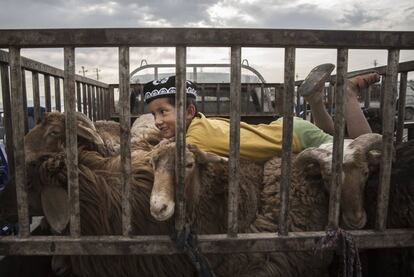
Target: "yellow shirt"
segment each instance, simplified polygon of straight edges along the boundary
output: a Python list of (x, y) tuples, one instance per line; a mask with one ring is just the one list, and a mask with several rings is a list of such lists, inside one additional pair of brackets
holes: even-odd
[[(265, 124), (251, 125), (244, 122), (240, 122), (240, 156), (243, 158), (258, 161), (266, 161), (282, 151), (282, 120), (274, 121), (269, 124)], [(223, 118), (206, 118), (203, 114), (199, 113), (194, 117), (187, 130), (186, 137), (187, 144), (195, 144), (203, 151), (217, 154), (221, 156), (229, 156), (230, 120)], [(297, 153), (302, 150), (297, 134), (293, 133), (293, 152)]]

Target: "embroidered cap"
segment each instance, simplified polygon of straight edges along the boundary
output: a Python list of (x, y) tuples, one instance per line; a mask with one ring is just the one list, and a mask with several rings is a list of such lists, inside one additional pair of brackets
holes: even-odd
[[(175, 80), (175, 76), (171, 76), (159, 80), (155, 80), (145, 84), (143, 89), (144, 91), (144, 100), (147, 104), (156, 98), (168, 96), (177, 94), (176, 93)], [(196, 87), (194, 83), (188, 80), (186, 82), (186, 89), (187, 97), (197, 97)]]

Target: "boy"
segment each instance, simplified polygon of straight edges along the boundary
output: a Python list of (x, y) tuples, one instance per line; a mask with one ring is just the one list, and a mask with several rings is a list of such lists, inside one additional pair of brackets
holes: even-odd
[[(201, 150), (228, 157), (229, 149), (229, 142), (230, 124), (228, 119), (222, 118), (207, 118), (197, 111), (195, 85), (187, 80), (186, 85), (187, 100), (186, 121), (186, 143), (197, 145)], [(260, 162), (267, 160), (282, 151), (282, 118), (267, 124), (250, 125), (240, 121), (240, 157)], [(166, 139), (175, 137), (176, 116), (175, 103), (175, 76), (173, 76), (144, 84), (144, 99), (155, 119), (155, 124), (160, 130)], [(310, 104), (313, 113), (321, 113), (317, 121), (322, 121), (324, 130), (333, 132), (333, 123), (330, 131), (332, 118), (327, 113), (322, 102), (322, 91), (325, 82), (334, 68), (332, 64), (324, 64), (312, 70), (301, 86), (300, 92)], [(293, 152), (297, 153), (308, 147), (317, 147), (324, 143), (332, 141), (332, 136), (326, 133), (308, 121), (298, 118), (294, 118), (293, 145)], [(378, 74), (373, 73), (356, 77), (347, 84), (347, 93), (351, 97), (356, 96), (355, 89), (366, 87), (379, 79)], [(358, 130), (358, 135), (370, 132), (370, 129)], [(362, 118), (356, 120), (366, 120), (361, 111)], [(352, 106), (356, 103), (351, 101)], [(356, 110), (353, 106), (351, 110)], [(325, 111), (328, 117), (323, 113)]]

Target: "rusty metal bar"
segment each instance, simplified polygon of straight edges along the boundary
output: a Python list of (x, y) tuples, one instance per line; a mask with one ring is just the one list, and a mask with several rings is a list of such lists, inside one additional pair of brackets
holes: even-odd
[(405, 104), (406, 100), (407, 82), (407, 72), (405, 72), (400, 74), (400, 84), (399, 95), (398, 100), (399, 98), (398, 105), (398, 114), (397, 129), (396, 140), (396, 144), (401, 144), (403, 139), (404, 126), (405, 116)]
[(348, 67), (348, 49), (339, 48), (337, 54), (337, 74), (335, 94), (335, 111), (334, 134), (332, 162), (332, 172), (330, 188), (329, 207), (329, 211), (328, 228), (337, 228), (339, 223), (339, 217), (341, 193), (343, 168), (343, 154), (345, 126), (345, 119), (344, 117), (345, 113), (346, 75)]
[(231, 45), (239, 45), (243, 47), (289, 47), (294, 45), (298, 48), (342, 48), (365, 49), (388, 49), (392, 48), (407, 49), (413, 49), (414, 32), (364, 31), (313, 30), (269, 29), (199, 28), (106, 28), (104, 29), (48, 29), (26, 30), (22, 29), (10, 30), (0, 30), (0, 48), (4, 48), (17, 43), (22, 47), (60, 47), (64, 46), (83, 47), (115, 47), (122, 45), (133, 47), (172, 46), (180, 45), (210, 47), (227, 47)]
[(44, 80), (45, 98), (45, 107), (47, 112), (51, 112), (51, 94), (50, 79), (50, 75), (46, 74), (44, 76)]
[(88, 104), (87, 95), (88, 95), (87, 90), (87, 85), (88, 84), (84, 83), (82, 85), (82, 100), (83, 112), (86, 116), (87, 115), (88, 107), (87, 102)]
[(129, 47), (121, 46), (119, 49), (119, 85), (120, 95), (119, 99), (120, 107), (121, 151), (121, 173), (122, 195), (122, 224), (123, 236), (130, 236), (132, 231), (131, 216), (131, 205), (130, 207), (131, 195), (130, 181), (131, 175), (131, 162), (130, 139), (130, 94), (129, 73), (130, 51)]
[[(33, 236), (28, 239), (9, 236), (2, 236), (0, 240), (0, 255), (88, 255), (92, 254), (97, 255), (133, 255), (176, 254), (180, 253), (170, 236), (133, 236), (129, 237), (115, 236), (83, 236), (79, 238), (60, 236)], [(197, 249), (203, 253), (219, 253), (224, 254), (261, 252), (290, 251), (314, 251), (318, 248), (320, 240), (327, 236), (325, 231), (312, 231), (310, 232), (290, 232), (288, 236), (281, 236), (275, 233), (242, 233), (236, 238), (230, 238), (224, 234), (204, 235), (197, 235)], [(361, 249), (397, 247), (401, 248), (414, 247), (413, 230), (401, 229), (390, 229), (385, 231), (361, 230), (348, 231), (353, 238), (357, 247)], [(331, 246), (336, 248), (336, 243)], [(334, 248), (325, 248), (330, 250)]]
[(230, 99), (230, 140), (229, 163), (229, 182), (228, 205), (228, 228), (227, 235), (230, 237), (236, 237), (238, 230), (238, 202), (240, 174), (239, 175), (240, 167), (239, 161), (240, 157), (240, 116), (241, 100), (240, 96), (241, 88), (241, 46), (231, 46), (231, 70)]
[(24, 120), (24, 126), (25, 134), (29, 131), (28, 128), (28, 114), (27, 99), (27, 95), (26, 76), (25, 71), (26, 70), (22, 69), (22, 88), (23, 102)]
[(397, 93), (398, 73), (399, 49), (393, 49), (388, 51), (388, 57), (386, 78), (384, 98), (382, 117), (382, 125), (383, 127), (382, 132), (383, 140), (380, 173), (380, 184), (378, 192), (376, 223), (376, 229), (380, 230), (384, 230), (386, 226), (388, 204), (392, 161), (392, 155), (394, 131), (395, 107)]
[(28, 237), (30, 234), (29, 223), (28, 200), (26, 181), (25, 156), (24, 149), (24, 118), (22, 86), (22, 74), (20, 54), (20, 49), (16, 47), (9, 47), (10, 59), (10, 70), (11, 92), (11, 106), (14, 110), (11, 116), (12, 120), (13, 142), (13, 149), (15, 161), (14, 167), (15, 169), (15, 180), (18, 208), (19, 224), (19, 237)]
[(14, 158), (13, 141), (13, 133), (11, 113), (11, 106), (10, 92), (9, 73), (9, 69), (7, 64), (0, 63), (2, 95), (4, 115), (4, 120), (3, 122), (5, 130), (6, 138), (6, 151), (8, 160), (10, 176), (14, 176), (15, 172), (14, 167), (15, 163)]
[(60, 79), (58, 77), (54, 77), (55, 87), (55, 109), (60, 112), (61, 112), (61, 96), (60, 83)]
[(81, 84), (80, 82), (76, 82), (76, 88), (77, 98), (76, 96), (77, 110), (78, 112), (82, 112), (82, 108), (81, 95)]
[(292, 171), (291, 167), (292, 159), (293, 121), (294, 96), (295, 92), (295, 81), (294, 77), (295, 73), (295, 56), (296, 48), (285, 48), (284, 94), (283, 101), (283, 137), (281, 175), (280, 195), (281, 197), (281, 206), (279, 222), (279, 235), (288, 235), (288, 229), (287, 220), (288, 218), (289, 194), (291, 182), (291, 175)]
[(76, 104), (75, 95), (75, 49), (71, 47), (64, 47), (64, 70), (65, 74), (64, 81), (64, 106), (66, 115), (65, 119), (66, 129), (66, 162), (68, 181), (68, 187), (71, 210), (70, 219), (70, 233), (72, 237), (79, 237), (81, 233), (80, 218), (79, 189), (78, 167), (77, 136), (77, 121), (75, 111)]
[(179, 232), (184, 228), (186, 212), (184, 198), (184, 189), (185, 167), (186, 162), (185, 158), (186, 144), (186, 127), (185, 123), (186, 103), (186, 60), (187, 50), (185, 46), (178, 46), (176, 49), (176, 94), (175, 98), (176, 104), (176, 131), (175, 138), (176, 142), (175, 165), (175, 176), (176, 186), (175, 197), (177, 205), (176, 207), (175, 226), (176, 231)]

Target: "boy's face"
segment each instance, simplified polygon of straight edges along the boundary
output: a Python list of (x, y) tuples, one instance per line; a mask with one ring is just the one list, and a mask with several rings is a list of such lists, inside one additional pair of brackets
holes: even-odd
[[(176, 110), (174, 105), (170, 104), (168, 98), (163, 97), (152, 100), (148, 105), (150, 111), (154, 117), (156, 126), (161, 132), (164, 138), (168, 139), (175, 136), (176, 120)], [(186, 117), (186, 127), (187, 129), (192, 119), (195, 115), (195, 110), (196, 110), (194, 105), (190, 104), (187, 108)]]
[(152, 100), (149, 104), (149, 109), (153, 116), (154, 116), (155, 122), (156, 127), (160, 130), (164, 138), (170, 139), (175, 136), (176, 116), (176, 111), (175, 106), (170, 104), (167, 98), (162, 97)]

